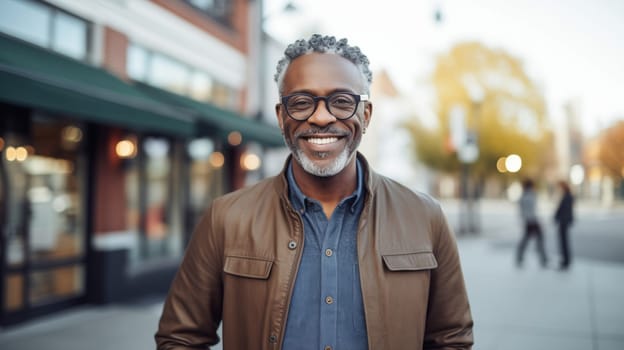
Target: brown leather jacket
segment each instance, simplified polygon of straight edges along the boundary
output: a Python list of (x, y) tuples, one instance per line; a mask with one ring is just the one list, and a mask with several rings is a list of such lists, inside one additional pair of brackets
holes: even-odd
[[(166, 301), (156, 338), (158, 349), (204, 349), (219, 342), (217, 330), (222, 319), (223, 345), (224, 350), (255, 349), (281, 349), (290, 300), (303, 248), (303, 233), (302, 220), (289, 201), (286, 177), (283, 172), (278, 176), (267, 179), (255, 185), (216, 199), (196, 228)], [(401, 185), (370, 170), (363, 157), (359, 155), (366, 170), (366, 198), (358, 229), (358, 256), (369, 348), (394, 350), (407, 349), (471, 349), (473, 341), (471, 315), (455, 241), (438, 203), (424, 194), (414, 193)]]

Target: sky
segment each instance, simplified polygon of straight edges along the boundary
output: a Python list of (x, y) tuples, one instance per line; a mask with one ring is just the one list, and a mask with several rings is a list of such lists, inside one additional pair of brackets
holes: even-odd
[[(284, 43), (289, 43), (304, 34), (315, 32), (348, 38), (350, 43), (357, 45), (369, 57), (373, 71), (384, 68), (402, 91), (414, 91), (425, 82), (433, 69), (435, 57), (447, 51), (457, 43), (465, 41), (478, 41), (493, 49), (502, 49), (521, 61), (530, 77), (544, 92), (550, 116), (555, 126), (561, 123), (564, 103), (572, 102), (579, 108), (581, 126), (586, 136), (590, 136), (624, 118), (624, 1), (618, 0), (471, 0), (292, 0), (297, 9), (291, 12), (281, 11), (289, 0), (264, 0), (267, 32)], [(443, 21), (436, 22), (433, 15), (439, 8)]]

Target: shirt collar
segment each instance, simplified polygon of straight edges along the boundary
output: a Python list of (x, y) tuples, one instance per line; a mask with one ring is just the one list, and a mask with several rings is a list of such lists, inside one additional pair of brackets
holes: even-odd
[[(286, 174), (288, 183), (290, 200), (295, 210), (300, 211), (305, 210), (306, 206), (305, 204), (306, 200), (313, 201), (315, 199), (308, 198), (301, 190), (295, 181), (292, 166), (292, 158), (289, 164), (288, 163)], [(349, 196), (341, 201), (351, 200), (351, 205), (350, 209), (353, 213), (356, 209), (356, 205), (360, 200), (362, 196), (364, 185), (364, 174), (360, 160), (356, 158), (357, 180), (356, 190)]]

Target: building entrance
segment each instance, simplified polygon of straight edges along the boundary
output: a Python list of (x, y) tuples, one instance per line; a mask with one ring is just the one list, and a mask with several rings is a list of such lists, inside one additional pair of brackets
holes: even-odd
[(0, 182), (1, 276), (1, 308), (2, 324), (15, 323), (78, 301), (85, 296), (86, 288), (86, 190), (86, 173), (83, 129), (77, 124), (21, 108), (0, 104)]

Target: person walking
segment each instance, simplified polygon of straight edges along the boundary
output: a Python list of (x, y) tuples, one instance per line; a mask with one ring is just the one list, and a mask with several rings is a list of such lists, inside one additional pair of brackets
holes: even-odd
[(569, 268), (571, 261), (569, 238), (569, 227), (573, 224), (574, 218), (573, 212), (574, 198), (567, 182), (563, 181), (559, 181), (558, 184), (562, 192), (562, 195), (554, 215), (554, 219), (558, 227), (558, 236), (561, 259), (559, 269), (565, 270)]
[(357, 46), (348, 45), (348, 40), (314, 34), (309, 40), (301, 39), (288, 46), (277, 66), (276, 80), (280, 97), (276, 107), (276, 116), (287, 146), (291, 151), (280, 174), (238, 191), (215, 199), (194, 232), (166, 301), (155, 338), (159, 350), (206, 349), (220, 341), (217, 331), (221, 323), (224, 350), (393, 349), (472, 349), (473, 323), (456, 243), (439, 203), (428, 195), (413, 191), (375, 172), (357, 148), (371, 119), (373, 108), (368, 95), (372, 78), (368, 59)]
[(537, 197), (534, 187), (534, 182), (530, 179), (523, 180), (523, 192), (519, 201), (520, 214), (524, 225), (524, 232), (517, 249), (516, 260), (517, 266), (522, 266), (525, 250), (528, 243), (531, 239), (535, 239), (536, 243), (536, 247), (542, 267), (546, 267), (547, 263), (547, 257), (545, 251), (542, 230), (536, 213)]

